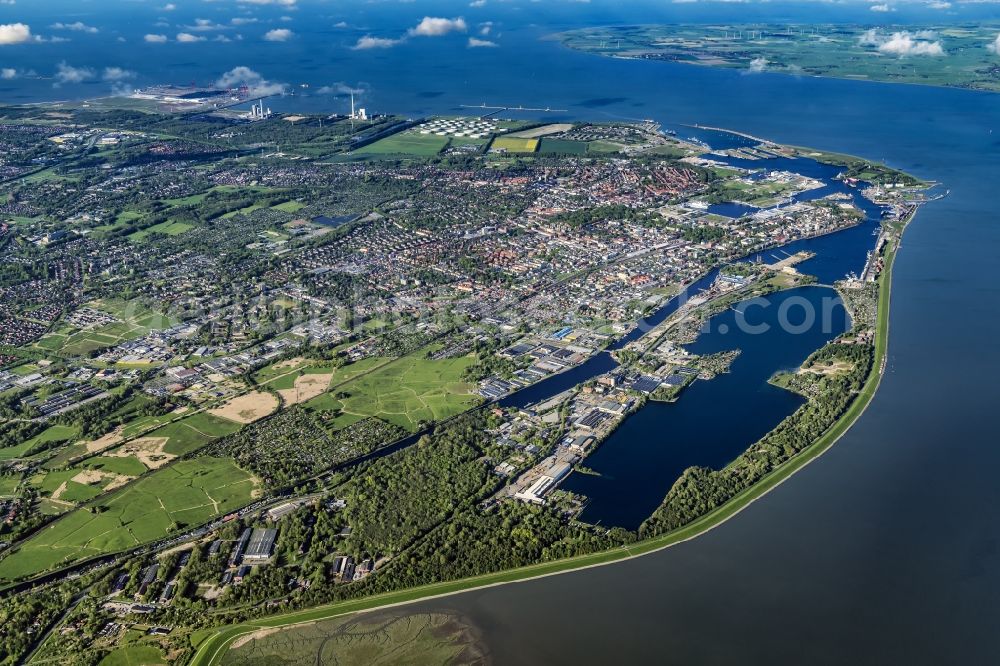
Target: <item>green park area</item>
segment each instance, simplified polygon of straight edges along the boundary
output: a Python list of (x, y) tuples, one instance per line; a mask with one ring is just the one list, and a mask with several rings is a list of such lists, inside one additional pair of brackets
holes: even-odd
[(80, 329), (69, 325), (47, 334), (35, 343), (36, 347), (46, 351), (68, 356), (84, 355), (144, 336), (155, 330), (162, 330), (177, 322), (168, 316), (150, 308), (138, 300), (100, 299), (85, 304), (87, 307), (107, 313), (115, 317), (116, 321), (91, 328)]
[(203, 523), (218, 515), (250, 502), (257, 480), (227, 459), (203, 457), (182, 461), (149, 474), (121, 489), (90, 504), (73, 510), (35, 534), (0, 561), (0, 580), (9, 581), (39, 573), (56, 566), (72, 563), (89, 557), (119, 552), (166, 537), (172, 532)]
[(426, 350), (421, 350), (382, 365), (351, 380), (338, 383), (336, 374), (330, 391), (307, 402), (306, 406), (315, 410), (340, 412), (345, 425), (369, 416), (374, 416), (412, 431), (417, 430), (419, 423), (447, 418), (470, 408), (479, 402), (479, 397), (471, 392), (472, 385), (463, 380), (465, 370), (476, 361), (472, 356), (439, 360), (432, 360), (426, 357)]
[(161, 234), (169, 236), (177, 236), (193, 228), (192, 224), (176, 221), (164, 221), (128, 235), (128, 238), (135, 242), (140, 242), (144, 240), (152, 234)]

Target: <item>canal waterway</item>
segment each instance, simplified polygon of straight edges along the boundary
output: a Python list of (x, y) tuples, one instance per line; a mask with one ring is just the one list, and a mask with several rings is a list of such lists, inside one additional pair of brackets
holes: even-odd
[[(712, 318), (707, 331), (686, 349), (699, 355), (737, 349), (742, 352), (731, 365), (730, 371), (709, 381), (696, 381), (673, 403), (651, 401), (627, 419), (584, 463), (598, 474), (572, 474), (561, 487), (591, 498), (581, 517), (583, 521), (636, 529), (658, 506), (671, 484), (689, 466), (724, 467), (801, 404), (801, 397), (767, 383), (775, 372), (796, 368), (812, 352), (849, 327), (849, 319), (834, 289), (806, 286), (774, 294), (743, 308), (728, 310)], [(829, 317), (817, 317), (809, 326), (809, 314), (827, 311)], [(767, 333), (754, 333), (758, 327), (768, 328)]]

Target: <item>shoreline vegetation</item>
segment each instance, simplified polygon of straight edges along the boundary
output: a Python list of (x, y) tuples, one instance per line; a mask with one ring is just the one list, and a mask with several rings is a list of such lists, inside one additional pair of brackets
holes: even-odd
[[(199, 630), (190, 636), (195, 649), (187, 663), (197, 666), (212, 666), (220, 662), (235, 641), (264, 629), (285, 628), (355, 613), (381, 610), (481, 589), (602, 566), (650, 554), (698, 537), (723, 524), (825, 453), (858, 421), (876, 394), (886, 365), (893, 265), (905, 229), (916, 215), (916, 209), (903, 220), (894, 237), (889, 239), (884, 250), (884, 267), (877, 279), (876, 317), (871, 362), (859, 389), (829, 426), (815, 439), (762, 475), (753, 484), (739, 490), (700, 516), (681, 526), (614, 548), (465, 578), (422, 585), (290, 612), (214, 629)], [(765, 439), (795, 417), (797, 410), (761, 440)], [(833, 341), (810, 356), (810, 361), (838, 342)]]

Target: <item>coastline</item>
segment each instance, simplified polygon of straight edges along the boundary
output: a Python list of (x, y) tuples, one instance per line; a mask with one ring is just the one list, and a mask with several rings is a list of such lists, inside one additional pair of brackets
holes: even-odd
[(886, 250), (885, 267), (880, 276), (874, 356), (871, 373), (860, 391), (842, 416), (825, 432), (798, 455), (720, 507), (675, 531), (614, 549), (468, 578), (431, 584), (279, 615), (252, 622), (222, 627), (199, 642), (187, 663), (199, 666), (213, 666), (219, 663), (235, 640), (264, 628), (283, 628), (333, 618), (347, 614), (387, 609), (476, 590), (604, 566), (654, 553), (694, 539), (722, 525), (827, 452), (844, 436), (865, 412), (876, 394), (886, 367), (892, 278), (895, 258), (906, 229), (916, 216), (914, 212), (907, 219), (897, 242)]
[[(889, 85), (903, 85), (934, 89), (959, 90), (990, 95), (1000, 94), (1000, 90), (952, 85), (943, 85), (913, 81), (900, 81), (873, 79), (865, 76), (834, 76), (826, 74), (803, 73), (771, 69), (762, 73), (781, 75), (798, 78), (845, 81)], [(656, 62), (681, 65), (687, 65), (702, 68), (733, 70), (746, 73), (747, 69), (735, 63), (715, 64), (684, 60), (670, 60), (659, 58), (650, 58), (639, 55), (624, 55), (620, 53), (603, 53), (568, 45), (559, 37), (564, 33), (558, 32), (548, 36), (554, 41), (558, 41), (562, 47), (577, 52), (595, 56), (627, 61), (635, 61)], [(656, 52), (646, 50), (643, 54)]]

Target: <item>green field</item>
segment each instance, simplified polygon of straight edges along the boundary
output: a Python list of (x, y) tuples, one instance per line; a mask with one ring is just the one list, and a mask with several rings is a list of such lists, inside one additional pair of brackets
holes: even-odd
[(617, 144), (605, 141), (593, 141), (588, 144), (588, 152), (593, 153), (617, 153), (621, 151), (621, 146)]
[(140, 645), (115, 649), (99, 662), (98, 666), (156, 666), (167, 663), (162, 654), (156, 647), (147, 645)]
[(412, 431), (416, 430), (418, 422), (444, 419), (466, 410), (479, 402), (479, 397), (471, 393), (472, 385), (462, 380), (464, 370), (476, 361), (472, 356), (442, 360), (428, 360), (423, 349), (379, 367), (350, 381), (338, 385), (336, 375), (331, 391), (305, 403), (307, 407), (323, 410), (342, 410), (344, 417), (351, 417), (355, 421), (367, 416), (374, 416)]
[(164, 453), (180, 456), (194, 451), (216, 438), (230, 434), (238, 430), (241, 426), (236, 423), (220, 418), (204, 412), (199, 412), (180, 420), (160, 427), (144, 435), (144, 437), (155, 438), (167, 437), (168, 441), (164, 447)]
[(144, 215), (138, 211), (126, 210), (119, 213), (116, 217), (116, 224), (124, 224), (133, 221), (137, 219), (141, 219)]
[(588, 147), (586, 142), (559, 139), (541, 138), (538, 152), (542, 154), (562, 154), (581, 155), (586, 154)]
[(31, 537), (0, 561), (0, 580), (10, 580), (35, 574), (50, 568), (98, 555), (118, 552), (165, 537), (175, 530), (199, 524), (250, 501), (255, 484), (253, 477), (227, 459), (203, 457), (178, 462), (148, 475), (90, 505), (75, 509)]
[(402, 132), (382, 139), (359, 149), (353, 152), (360, 154), (387, 155), (400, 154), (422, 156), (426, 157), (435, 155), (441, 152), (449, 143), (448, 138), (434, 135), (424, 135), (408, 132)]
[(0, 460), (22, 457), (34, 447), (41, 444), (57, 442), (66, 442), (79, 436), (79, 430), (77, 427), (61, 425), (53, 425), (34, 437), (13, 447), (0, 448)]
[(120, 434), (125, 438), (129, 438), (155, 426), (164, 424), (176, 418), (177, 414), (171, 413), (158, 416), (148, 416), (140, 417), (128, 423), (123, 426)]
[(0, 497), (9, 497), (15, 494), (17, 489), (20, 484), (21, 478), (18, 474), (15, 476), (0, 476)]
[(260, 209), (265, 208), (265, 205), (261, 203), (256, 203), (237, 210), (228, 212), (221, 216), (222, 219), (229, 219), (239, 214), (248, 215), (253, 212)]
[(192, 224), (174, 221), (165, 221), (128, 235), (128, 238), (133, 241), (142, 241), (151, 234), (156, 233), (172, 236), (177, 236), (193, 228)]
[(164, 203), (172, 207), (185, 206), (202, 203), (210, 192), (202, 192), (184, 197), (166, 199), (160, 200)]
[(58, 501), (76, 503), (88, 501), (98, 496), (103, 490), (103, 485), (93, 485), (78, 483), (70, 479), (80, 473), (80, 469), (71, 468), (53, 471), (38, 475), (28, 481), (50, 498), (54, 493), (59, 492)]
[(305, 204), (298, 201), (292, 200), (272, 206), (272, 209), (290, 213), (294, 213), (305, 207)]

